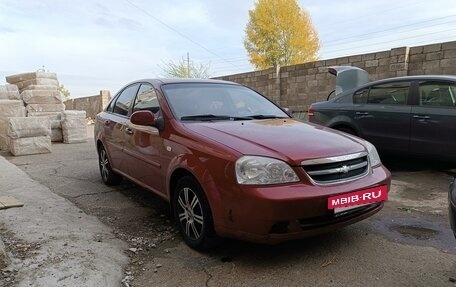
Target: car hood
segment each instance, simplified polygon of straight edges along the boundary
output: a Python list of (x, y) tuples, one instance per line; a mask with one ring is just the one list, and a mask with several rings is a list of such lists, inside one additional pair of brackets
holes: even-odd
[(343, 155), (365, 151), (365, 147), (353, 137), (347, 136), (344, 134), (322, 126), (306, 123), (292, 119), (272, 119), (268, 120), (236, 121), (184, 123), (185, 127), (203, 136), (235, 150), (244, 155), (258, 155), (270, 157), (279, 158), (288, 162), (293, 165), (300, 165), (301, 161), (308, 159), (336, 156)]

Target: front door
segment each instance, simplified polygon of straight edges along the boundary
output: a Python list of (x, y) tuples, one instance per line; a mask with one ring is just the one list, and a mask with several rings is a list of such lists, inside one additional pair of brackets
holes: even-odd
[[(163, 140), (160, 136), (160, 132), (156, 127), (135, 125), (127, 120), (126, 129), (126, 136), (124, 152), (128, 158), (128, 163), (131, 176), (146, 187), (165, 196), (164, 184), (162, 173), (163, 173), (161, 159), (161, 150), (163, 146)], [(160, 117), (160, 108), (155, 90), (152, 85), (146, 83), (141, 85), (136, 98), (132, 109), (132, 113), (139, 110), (149, 110), (154, 113), (155, 117)]]

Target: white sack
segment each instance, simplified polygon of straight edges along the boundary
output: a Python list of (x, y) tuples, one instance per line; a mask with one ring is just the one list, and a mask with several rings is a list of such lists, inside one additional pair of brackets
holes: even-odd
[(7, 118), (4, 118), (0, 117), (0, 150), (8, 150), (8, 143), (9, 139), (7, 136)]
[(20, 95), (25, 104), (61, 104), (62, 102), (62, 97), (60, 92), (55, 90), (51, 90), (47, 91), (43, 90), (24, 90)]
[(9, 137), (13, 139), (30, 137), (45, 136), (50, 136), (51, 132), (51, 120), (47, 117), (10, 117), (8, 121), (8, 127), (7, 133)]
[(31, 85), (27, 87), (27, 90), (43, 90), (50, 91), (48, 90), (56, 91), (58, 90), (58, 86), (52, 85)]
[(13, 84), (8, 84), (4, 85), (0, 85), (0, 92), (5, 92), (9, 91), (14, 92), (19, 92), (19, 90), (17, 86)]
[(40, 117), (45, 116), (50, 118), (50, 120), (61, 120), (61, 113), (60, 111), (58, 112), (28, 112), (27, 115), (29, 117)]
[(22, 100), (4, 100), (0, 99), (0, 117), (24, 117), (26, 113), (25, 110), (24, 104), (23, 104)]
[(9, 149), (9, 140), (10, 140), (8, 136), (4, 135), (0, 135), (0, 150), (8, 151)]
[(51, 153), (51, 140), (50, 136), (41, 136), (39, 137), (30, 137), (26, 138), (10, 139), (9, 146), (10, 151), (14, 156), (21, 155), (39, 154), (46, 153)]
[(7, 133), (8, 118), (6, 117), (0, 117), (0, 135), (6, 135)]
[(57, 87), (59, 86), (59, 82), (57, 80), (51, 79), (42, 78), (38, 78), (33, 80), (29, 80), (13, 83), (18, 86), (20, 92), (22, 92), (24, 90), (28, 89), (29, 86), (34, 85), (49, 85)]
[(28, 104), (26, 107), (28, 113), (35, 112), (59, 112), (64, 111), (65, 107), (65, 105), (63, 104)]
[(18, 82), (21, 82), (29, 80), (42, 79), (48, 79), (57, 80), (57, 76), (55, 73), (41, 72), (33, 72), (29, 73), (25, 73), (7, 76), (6, 77), (6, 81), (9, 83), (14, 84)]
[(86, 117), (86, 113), (85, 111), (75, 110), (67, 110), (62, 112), (62, 120), (73, 119), (85, 119)]
[(5, 85), (0, 85), (0, 99), (19, 100), (20, 98), (18, 87), (15, 85), (7, 84)]
[[(66, 143), (75, 143), (86, 142), (87, 140), (87, 123), (85, 118), (76, 118), (74, 119), (70, 119), (62, 120), (62, 124), (63, 142)], [(64, 117), (64, 115), (61, 116)]]

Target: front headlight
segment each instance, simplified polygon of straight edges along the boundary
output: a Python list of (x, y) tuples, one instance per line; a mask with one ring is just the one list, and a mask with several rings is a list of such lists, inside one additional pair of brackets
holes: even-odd
[(374, 145), (367, 141), (364, 141), (364, 143), (368, 151), (368, 153), (371, 165), (373, 167), (379, 166), (381, 164), (381, 160), (379, 155)]
[(240, 184), (249, 184), (253, 185), (258, 184), (274, 184), (296, 182), (300, 180), (291, 167), (286, 163), (280, 160), (272, 158), (257, 156), (243, 156), (237, 160), (235, 166), (237, 181)]

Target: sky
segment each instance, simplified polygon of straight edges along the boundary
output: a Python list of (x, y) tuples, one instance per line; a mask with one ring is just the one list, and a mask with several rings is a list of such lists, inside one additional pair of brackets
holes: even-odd
[[(59, 80), (70, 92), (72, 98), (95, 95), (102, 89), (110, 90), (113, 95), (126, 84), (137, 79), (163, 77), (163, 66), (170, 62), (176, 63), (188, 55), (195, 64), (209, 65), (209, 73), (213, 77), (254, 71), (243, 44), (249, 9), (254, 9), (254, 0), (215, 1), (211, 0), (114, 0), (108, 1), (86, 0), (75, 1), (63, 0), (0, 0), (0, 84), (4, 84), (6, 75), (43, 70), (57, 73)], [(314, 26), (319, 35), (321, 48), (319, 54), (319, 59), (328, 59), (371, 52), (389, 50), (396, 47), (413, 46), (451, 41), (456, 41), (456, 0), (406, 0), (400, 1), (380, 0), (376, 1), (350, 0), (298, 0), (300, 6), (309, 12)]]

